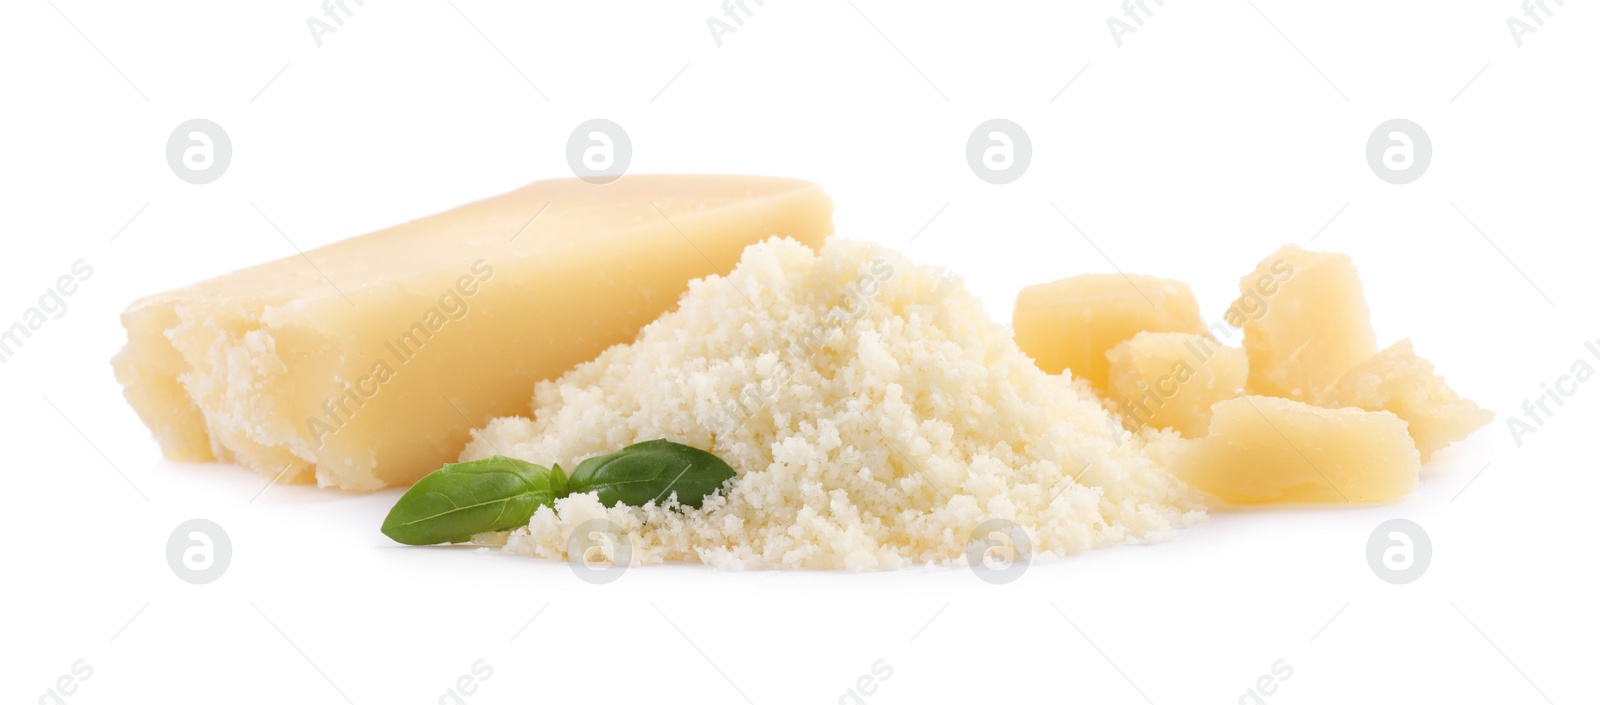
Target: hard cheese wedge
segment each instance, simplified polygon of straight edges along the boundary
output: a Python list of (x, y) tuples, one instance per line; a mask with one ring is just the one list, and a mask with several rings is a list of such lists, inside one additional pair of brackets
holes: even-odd
[(1353, 408), (1326, 409), (1282, 398), (1243, 396), (1214, 404), (1208, 434), (1202, 439), (1157, 441), (1150, 446), (1152, 455), (1185, 482), (1230, 504), (1383, 502), (1401, 498), (1415, 489), (1421, 463), (1404, 421), (1389, 412), (1371, 412)]
[(633, 337), (639, 329), (673, 305), (692, 279), (730, 270), (746, 245), (780, 234), (817, 248), (832, 231), (830, 199), (814, 184), (788, 179), (723, 176), (629, 176), (600, 187), (577, 180), (541, 181), (497, 197), (139, 301), (122, 314), (130, 341), (112, 363), (127, 397), (172, 460), (236, 462), (271, 478), (361, 490), (409, 483), (457, 457), (472, 427), (498, 416), (526, 413), (534, 385)]
[(1346, 372), (1339, 382), (1322, 395), (1319, 405), (1330, 407), (1356, 407), (1370, 411), (1389, 411), (1404, 420), (1424, 462), (1428, 461), (1433, 453), (1463, 439), (1490, 421), (1495, 415), (1468, 399), (1463, 399), (1435, 374), (1431, 363), (1415, 355), (1410, 340), (1402, 340)]
[(1241, 297), (1228, 309), (1229, 322), (1244, 329), (1244, 345), (1249, 361), (1249, 393), (1312, 402), (1347, 371), (1378, 351), (1360, 280), (1350, 258), (1340, 254), (1308, 251), (1291, 244), (1260, 262), (1255, 270), (1241, 279)]
[(1073, 377), (1085, 379), (1102, 392), (1108, 388), (1109, 363), (1105, 355), (1111, 348), (1143, 331), (1205, 333), (1196, 298), (1186, 283), (1141, 275), (1089, 274), (1026, 287), (1018, 295), (1013, 314), (1014, 339), (1023, 352), (1029, 355), (1041, 370), (1054, 375), (1069, 369)]
[(1247, 360), (1243, 350), (1224, 346), (1208, 335), (1142, 332), (1106, 353), (1110, 362), (1108, 394), (1131, 428), (1172, 428), (1187, 438), (1206, 435), (1214, 403), (1241, 394), (1247, 375)]

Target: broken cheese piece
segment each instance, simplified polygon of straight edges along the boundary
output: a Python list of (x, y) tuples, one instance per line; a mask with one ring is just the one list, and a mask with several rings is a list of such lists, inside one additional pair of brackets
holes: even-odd
[(1084, 379), (1103, 392), (1108, 388), (1109, 363), (1105, 352), (1143, 331), (1201, 334), (1206, 331), (1192, 290), (1182, 282), (1141, 275), (1089, 274), (1026, 287), (1018, 294), (1013, 315), (1014, 338), (1019, 347), (1046, 373), (1057, 374), (1069, 369), (1073, 377)]
[(1214, 403), (1240, 395), (1247, 377), (1247, 360), (1243, 350), (1224, 346), (1209, 336), (1184, 333), (1159, 333), (1147, 331), (1121, 343), (1106, 354), (1110, 363), (1108, 396), (1114, 401), (1131, 428), (1171, 428), (1190, 438), (1206, 435)]
[(1377, 351), (1369, 310), (1363, 298), (1362, 285), (1350, 258), (1341, 254), (1308, 251), (1290, 243), (1260, 262), (1254, 271), (1241, 279), (1241, 297), (1228, 309), (1227, 322), (1244, 330), (1244, 347), (1249, 359), (1248, 393), (1312, 402), (1352, 367), (1372, 356)]
[(1255, 396), (1243, 396), (1217, 403), (1205, 438), (1154, 441), (1149, 448), (1150, 454), (1183, 481), (1230, 504), (1383, 502), (1401, 498), (1414, 490), (1420, 469), (1420, 458), (1403, 420), (1387, 411), (1371, 412), (1353, 408), (1326, 409), (1286, 399)]
[(1434, 373), (1431, 363), (1415, 355), (1410, 340), (1405, 339), (1383, 350), (1345, 373), (1336, 385), (1322, 395), (1318, 405), (1329, 407), (1356, 407), (1370, 411), (1388, 411), (1405, 420), (1423, 462), (1428, 462), (1432, 454), (1464, 438), (1493, 419), (1494, 413), (1481, 408), (1470, 400), (1462, 398)]
[(832, 231), (830, 199), (817, 186), (802, 181), (758, 176), (627, 176), (601, 187), (575, 179), (538, 182), (503, 195), (141, 300), (122, 314), (129, 342), (112, 363), (126, 396), (172, 460), (235, 462), (271, 478), (358, 490), (408, 484), (456, 458), (473, 428), (495, 417), (526, 413), (534, 385), (633, 337), (641, 328), (677, 302), (690, 280), (730, 270), (746, 246), (779, 234), (817, 248)]

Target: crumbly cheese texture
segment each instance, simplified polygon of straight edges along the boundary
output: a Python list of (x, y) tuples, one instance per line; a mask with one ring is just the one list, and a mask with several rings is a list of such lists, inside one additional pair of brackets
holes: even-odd
[(1410, 339), (1404, 339), (1378, 353), (1349, 371), (1319, 399), (1319, 405), (1327, 407), (1355, 407), (1370, 411), (1389, 411), (1405, 421), (1424, 463), (1436, 452), (1463, 439), (1493, 419), (1493, 412), (1483, 409), (1471, 400), (1462, 398), (1435, 373), (1431, 363), (1415, 354)]
[(473, 425), (522, 410), (532, 387), (631, 337), (675, 302), (691, 279), (729, 268), (747, 245), (780, 233), (817, 246), (832, 232), (830, 199), (816, 185), (790, 179), (732, 176), (635, 175), (601, 187), (575, 179), (536, 182), (509, 193), (141, 300), (122, 315), (129, 342), (112, 363), (127, 398), (155, 435), (166, 457), (176, 460), (236, 462), (278, 482), (311, 482), (355, 491), (409, 484), (457, 456)]
[(634, 564), (695, 560), (726, 568), (874, 569), (947, 562), (963, 557), (977, 525), (992, 518), (1013, 521), (1029, 533), (1034, 560), (1125, 542), (1151, 541), (1204, 517), (1204, 499), (1151, 461), (1139, 438), (1125, 433), (1084, 383), (1040, 371), (956, 278), (869, 243), (834, 240), (818, 253), (790, 239), (773, 239), (747, 248), (735, 270), (692, 282), (678, 307), (644, 328), (636, 339), (535, 388), (534, 418), (499, 418), (474, 435), (461, 460), (500, 454), (563, 467), (635, 442), (663, 438), (712, 450), (739, 474), (699, 509), (664, 506), (603, 508), (592, 494), (569, 495), (505, 537), (507, 551), (562, 559), (575, 527), (603, 518), (629, 537)]

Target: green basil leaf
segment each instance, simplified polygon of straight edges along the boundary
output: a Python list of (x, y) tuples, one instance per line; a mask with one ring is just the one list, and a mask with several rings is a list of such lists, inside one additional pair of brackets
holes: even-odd
[(550, 476), (550, 483), (554, 497), (559, 498), (565, 497), (569, 494), (568, 487), (568, 480), (567, 476), (558, 463), (552, 466)]
[(662, 439), (633, 444), (611, 454), (585, 459), (572, 473), (567, 483), (570, 493), (595, 492), (602, 503), (609, 508), (619, 502), (631, 506), (641, 506), (652, 501), (659, 503), (675, 492), (679, 503), (685, 506), (699, 508), (706, 496), (717, 490), (736, 473), (725, 461), (706, 451)]
[(552, 486), (550, 469), (519, 460), (495, 456), (482, 460), (447, 465), (421, 479), (407, 491), (390, 511), (381, 528), (385, 535), (402, 544), (419, 545), (467, 541), (476, 533), (509, 529), (526, 525), (539, 506), (550, 506), (557, 495)]

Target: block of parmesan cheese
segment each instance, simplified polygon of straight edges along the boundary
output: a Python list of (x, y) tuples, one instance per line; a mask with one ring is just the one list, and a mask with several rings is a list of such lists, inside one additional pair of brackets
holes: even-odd
[(1188, 438), (1204, 436), (1209, 426), (1213, 404), (1240, 395), (1246, 381), (1248, 369), (1246, 355), (1242, 349), (1224, 346), (1210, 336), (1181, 333), (1141, 332), (1106, 353), (1110, 362), (1108, 396), (1113, 401), (1130, 428), (1171, 428)]
[(1249, 368), (1247, 391), (1252, 394), (1285, 398), (1312, 403), (1346, 372), (1378, 351), (1361, 282), (1350, 257), (1340, 254), (1308, 251), (1290, 243), (1260, 262), (1255, 270), (1241, 279), (1241, 297), (1228, 309), (1228, 322), (1243, 329)]
[(1319, 405), (1327, 407), (1355, 407), (1370, 411), (1389, 411), (1405, 421), (1424, 462), (1428, 461), (1434, 453), (1464, 438), (1493, 419), (1493, 412), (1483, 409), (1471, 400), (1462, 398), (1434, 373), (1432, 363), (1414, 354), (1410, 340), (1402, 340), (1351, 369), (1319, 398)]
[(1085, 379), (1102, 392), (1108, 388), (1109, 363), (1105, 353), (1142, 331), (1200, 334), (1206, 332), (1193, 291), (1183, 282), (1133, 274), (1089, 274), (1026, 287), (1017, 295), (1013, 315), (1014, 338), (1020, 348), (1033, 359), (1038, 367), (1051, 375), (1069, 370), (1074, 378)]
[(1417, 484), (1421, 459), (1402, 419), (1386, 411), (1371, 412), (1356, 408), (1326, 409), (1287, 399), (1255, 396), (1242, 396), (1215, 403), (1207, 435), (1198, 439), (1161, 440), (1151, 444), (1150, 454), (1186, 483), (1229, 504), (1370, 503), (1392, 501), (1408, 495)]
[(832, 232), (830, 198), (812, 183), (775, 177), (631, 175), (601, 187), (575, 179), (539, 182), (500, 196), (138, 301), (122, 315), (129, 342), (112, 363), (126, 396), (171, 460), (234, 462), (279, 481), (363, 490), (406, 484), (456, 458), (473, 428), (495, 417), (527, 413), (534, 385), (633, 337), (643, 326), (674, 305), (691, 279), (730, 271), (746, 246), (777, 234), (816, 247)]

